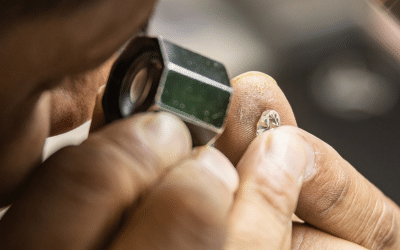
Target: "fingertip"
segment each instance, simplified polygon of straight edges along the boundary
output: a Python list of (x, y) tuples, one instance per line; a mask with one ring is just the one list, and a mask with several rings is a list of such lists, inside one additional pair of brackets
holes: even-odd
[(298, 134), (295, 127), (288, 126), (284, 126), (272, 130), (266, 131), (255, 139), (242, 158), (244, 163), (240, 162), (237, 167), (240, 174), (245, 175), (254, 175), (265, 171), (270, 172), (269, 175), (284, 178), (284, 176), (290, 176), (300, 186), (303, 180), (307, 168), (313, 168), (315, 164), (314, 155), (314, 151), (311, 145)]
[(290, 129), (278, 128), (271, 131), (267, 131), (255, 139), (251, 144), (238, 164), (237, 167), (240, 179), (240, 185), (236, 196), (236, 200), (232, 212), (232, 226), (231, 231), (234, 239), (238, 239), (243, 249), (247, 246), (253, 246), (252, 249), (264, 249), (272, 246), (277, 249), (281, 249), (283, 243), (287, 243), (289, 240), (291, 220), (292, 216), (295, 211), (301, 187), (302, 176), (308, 161), (312, 160), (313, 155), (309, 156), (301, 137)]
[(235, 77), (231, 82), (235, 91), (234, 94), (233, 105), (242, 105), (242, 113), (241, 120), (245, 120), (249, 118), (257, 122), (263, 111), (268, 109), (277, 111), (280, 115), (282, 124), (287, 125), (296, 126), (297, 124), (291, 107), (286, 97), (273, 77), (264, 73), (255, 71), (250, 71)]
[(275, 145), (275, 149), (278, 149), (278, 153), (282, 153), (285, 149), (289, 149), (288, 153), (287, 151), (288, 160), (292, 160), (293, 163), (298, 162), (296, 163), (302, 162), (301, 180), (302, 181), (309, 178), (316, 173), (315, 162), (315, 151), (314, 147), (302, 134), (302, 130), (297, 127), (291, 126), (282, 126), (267, 132), (267, 136), (272, 134), (274, 139)]
[(314, 153), (311, 147), (296, 133), (295, 128), (289, 128), (282, 127), (265, 132), (252, 142), (237, 166), (237, 170), (239, 174), (240, 182), (239, 193), (247, 197), (245, 201), (253, 200), (253, 203), (258, 203), (267, 210), (272, 211), (283, 220), (290, 220), (291, 216), (295, 210), (300, 192), (304, 174), (307, 167), (314, 164)]
[(216, 142), (215, 146), (229, 158), (234, 165), (236, 165), (247, 148), (256, 136), (257, 130), (257, 123), (263, 112), (267, 110), (273, 110), (277, 111), (281, 118), (282, 125), (289, 125), (296, 126), (296, 121), (293, 112), (287, 99), (273, 78), (263, 73), (254, 71), (242, 74), (231, 80), (234, 91), (229, 110), (226, 124), (226, 128), (224, 132)]
[(279, 133), (291, 134), (301, 145), (304, 151), (307, 160), (306, 161), (304, 172), (302, 176), (302, 181), (305, 181), (311, 179), (317, 173), (316, 162), (316, 152), (314, 143), (311, 141), (309, 139), (305, 134), (303, 130), (297, 127), (291, 126), (282, 126), (278, 128)]

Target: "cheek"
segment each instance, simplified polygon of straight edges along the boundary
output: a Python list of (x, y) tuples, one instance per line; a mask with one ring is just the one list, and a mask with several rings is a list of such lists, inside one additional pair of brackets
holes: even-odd
[(28, 119), (25, 120), (25, 125), (16, 131), (4, 131), (2, 136), (8, 143), (5, 145), (1, 145), (0, 154), (0, 207), (4, 206), (11, 202), (16, 190), (26, 179), (33, 169), (41, 163), (42, 159), (42, 152), (45, 140), (49, 134), (50, 124), (50, 98), (49, 94), (43, 94), (37, 102), (33, 110)]
[(117, 56), (115, 55), (99, 67), (91, 71), (81, 74), (65, 77), (58, 87), (51, 90), (51, 136), (67, 132), (81, 125), (92, 118), (94, 108), (97, 95), (100, 87), (106, 84), (108, 79), (111, 68)]

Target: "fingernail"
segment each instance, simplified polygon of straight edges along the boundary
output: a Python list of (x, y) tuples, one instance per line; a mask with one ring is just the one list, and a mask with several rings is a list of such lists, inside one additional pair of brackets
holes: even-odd
[(239, 179), (238, 174), (236, 170), (230, 161), (220, 152), (217, 149), (209, 147), (198, 147), (193, 152), (193, 158), (200, 160), (205, 168), (213, 175), (221, 181), (231, 192), (235, 192), (237, 190), (239, 183)]
[(304, 178), (305, 173), (310, 171), (310, 169), (314, 168), (314, 151), (312, 147), (298, 135), (294, 132), (283, 129), (276, 129), (273, 131), (269, 131), (270, 133), (266, 141), (267, 145), (267, 154), (269, 159), (271, 159), (275, 166), (285, 169), (295, 179), (301, 184)]
[(190, 133), (188, 129), (181, 120), (173, 115), (165, 112), (160, 112), (152, 114), (146, 114), (146, 117), (140, 125), (143, 129), (146, 138), (144, 139), (151, 144), (153, 150), (157, 151), (158, 154), (170, 156), (171, 159), (174, 159), (190, 152), (192, 142), (191, 141)]

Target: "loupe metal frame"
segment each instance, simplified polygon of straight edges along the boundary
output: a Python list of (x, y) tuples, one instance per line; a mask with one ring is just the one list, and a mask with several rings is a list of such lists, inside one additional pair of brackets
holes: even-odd
[(233, 92), (226, 70), (223, 64), (183, 48), (165, 40), (161, 37), (154, 38), (146, 37), (139, 37), (130, 42), (113, 66), (106, 87), (102, 102), (105, 118), (108, 123), (120, 119), (128, 117), (136, 113), (148, 111), (167, 111), (179, 116), (187, 125), (192, 135), (194, 146), (210, 144), (223, 132), (231, 96)]

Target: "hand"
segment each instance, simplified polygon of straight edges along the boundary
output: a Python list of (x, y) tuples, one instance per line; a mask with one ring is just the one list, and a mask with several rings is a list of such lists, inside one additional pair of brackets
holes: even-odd
[[(260, 73), (250, 72), (235, 78), (232, 82), (235, 89), (233, 105), (229, 114), (227, 128), (224, 134), (215, 145), (235, 163), (239, 161), (242, 152), (247, 149), (246, 154), (250, 151), (253, 158), (262, 147), (252, 146), (261, 143), (259, 138), (252, 142), (256, 132), (255, 124), (262, 112), (267, 109), (276, 110), (281, 116), (283, 125), (291, 125), (267, 132), (263, 137), (273, 136), (277, 133), (286, 135), (282, 141), (287, 142), (286, 146), (281, 147), (283, 152), (290, 149), (294, 150), (298, 136), (302, 138), (302, 142), (311, 146), (315, 154), (314, 164), (308, 164), (305, 172), (296, 213), (306, 224), (294, 223), (293, 228), (292, 249), (363, 249), (363, 247), (370, 249), (396, 249), (400, 248), (399, 225), (399, 207), (362, 176), (332, 148), (324, 142), (300, 129), (296, 128), (295, 120), (289, 104), (275, 82), (269, 77)], [(248, 191), (246, 181), (242, 174), (237, 198), (243, 192), (249, 196), (259, 196), (267, 205), (281, 204), (280, 208), (288, 208), (287, 203), (283, 202), (291, 200), (284, 183), (275, 186), (275, 179), (271, 180), (265, 177), (259, 186), (255, 185), (253, 192)], [(254, 249), (268, 249), (268, 241), (258, 241), (265, 236), (267, 222), (260, 216), (254, 218), (254, 213), (238, 213), (246, 223), (245, 227), (236, 229), (238, 235), (246, 235), (246, 241), (252, 240), (256, 243)], [(237, 166), (239, 172), (249, 170), (248, 166), (242, 168), (246, 160), (245, 156)], [(260, 173), (268, 170), (265, 166), (259, 165)]]

